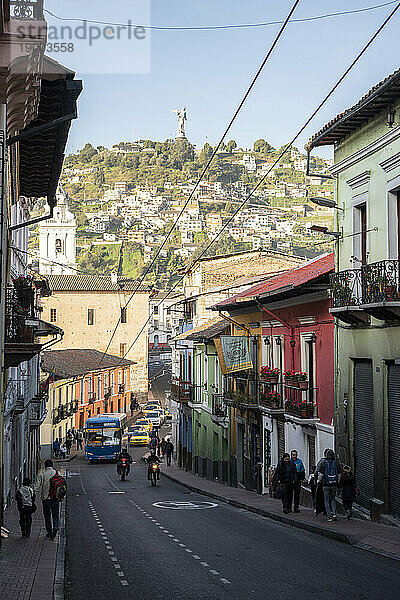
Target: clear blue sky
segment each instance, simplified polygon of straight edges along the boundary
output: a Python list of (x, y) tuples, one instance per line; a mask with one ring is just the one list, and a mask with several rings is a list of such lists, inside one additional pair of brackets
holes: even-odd
[[(174, 135), (176, 118), (171, 109), (186, 105), (188, 114), (187, 137), (195, 144), (214, 143), (226, 124), (280, 26), (274, 25), (257, 29), (245, 29), (208, 31), (164, 32), (152, 31), (151, 36), (151, 64), (148, 74), (84, 74), (85, 61), (82, 53), (52, 56), (74, 69), (84, 82), (84, 91), (79, 101), (79, 120), (73, 124), (69, 141), (69, 151), (75, 151), (87, 143), (109, 146), (123, 140), (142, 138), (163, 140)], [(248, 146), (261, 136), (278, 147), (290, 138), (392, 8), (388, 6), (370, 12), (299, 24), (290, 24), (228, 138), (233, 138), (242, 146)], [(151, 25), (215, 25), (279, 20), (286, 17), (293, 0), (217, 0), (152, 0), (151, 5)], [(359, 99), (366, 91), (399, 66), (398, 39), (400, 10), (375, 43), (301, 138), (298, 146), (303, 147), (305, 141), (327, 121)], [(123, 18), (121, 6), (125, 0), (118, 0), (100, 5), (99, 0), (85, 0), (85, 14), (76, 1), (47, 0), (47, 7), (62, 16), (114, 21)], [(295, 14), (295, 18), (359, 8), (377, 4), (380, 0), (324, 0), (320, 1), (302, 0)], [(106, 59), (99, 56), (100, 65)]]

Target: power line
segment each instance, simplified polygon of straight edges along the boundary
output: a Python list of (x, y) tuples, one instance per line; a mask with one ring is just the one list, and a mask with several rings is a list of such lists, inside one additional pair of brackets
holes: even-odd
[[(61, 21), (78, 22), (80, 23), (85, 22), (100, 25), (120, 27), (131, 28), (142, 27), (145, 29), (163, 31), (203, 31), (257, 28), (275, 25), (283, 24), (285, 21), (274, 21), (253, 23), (221, 25), (203, 26), (165, 26), (143, 25), (128, 23), (121, 23), (93, 20), (61, 17), (45, 8), (45, 12), (54, 18)], [(291, 23), (298, 23), (315, 21), (340, 16), (355, 14), (366, 12), (379, 9), (396, 3), (396, 0), (363, 8), (337, 12), (295, 19), (291, 20)]]
[[(223, 133), (201, 173), (194, 187), (169, 231), (165, 239), (157, 250), (156, 254), (142, 276), (127, 302), (125, 308), (129, 305), (135, 294), (152, 268), (175, 228), (177, 224), (193, 197), (205, 174), (209, 168), (219, 149), (251, 92), (256, 82), (264, 68), (283, 33), (288, 23), (300, 0), (295, 1), (288, 15), (283, 24), (280, 28), (263, 60), (246, 91), (233, 115)], [(121, 321), (121, 316), (115, 326), (107, 347), (101, 359), (101, 363), (110, 346)]]
[[(378, 36), (400, 7), (400, 1), (365, 45), (342, 75), (312, 113), (310, 116), (285, 148), (280, 154), (275, 163), (271, 166), (269, 171), (263, 176), (239, 207), (237, 211), (231, 216), (230, 222), (236, 216), (257, 189), (286, 152), (294, 143), (315, 116), (321, 109), (353, 68)], [(168, 298), (171, 293), (175, 290), (177, 286), (193, 268), (210, 247), (223, 232), (229, 224), (229, 220), (221, 229), (216, 237), (207, 245), (198, 258), (193, 261), (178, 280), (160, 301), (157, 307), (161, 306), (162, 302)], [(125, 358), (140, 336), (143, 332), (153, 315), (150, 314), (140, 331), (122, 358)]]

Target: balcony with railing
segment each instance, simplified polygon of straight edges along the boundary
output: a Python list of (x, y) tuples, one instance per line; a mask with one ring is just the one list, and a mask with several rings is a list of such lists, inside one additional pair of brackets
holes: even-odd
[(310, 420), (318, 419), (318, 408), (315, 399), (315, 388), (309, 388), (306, 390), (302, 390), (298, 388), (287, 385), (285, 387), (285, 393), (284, 410), (285, 414), (301, 419)]
[(125, 391), (125, 384), (119, 384), (118, 387), (118, 392), (119, 394), (123, 394)]
[(211, 419), (215, 424), (226, 427), (228, 424), (228, 413), (226, 404), (224, 398), (224, 394), (216, 393), (212, 393), (212, 406)]
[(386, 321), (398, 321), (400, 318), (400, 260), (385, 260), (362, 266), (362, 296), (360, 304), (362, 309), (377, 318)]
[(97, 399), (96, 393), (92, 392), (88, 395), (88, 403), (91, 404), (95, 403)]
[(342, 320), (350, 324), (368, 324), (370, 316), (386, 321), (400, 321), (400, 262), (396, 260), (384, 260), (363, 266), (357, 269), (342, 271), (331, 275), (330, 283), (331, 299), (331, 307), (330, 312)]
[(192, 382), (184, 381), (180, 379), (174, 378), (171, 381), (171, 394), (173, 399), (177, 402), (186, 404), (192, 401), (193, 395), (193, 386)]

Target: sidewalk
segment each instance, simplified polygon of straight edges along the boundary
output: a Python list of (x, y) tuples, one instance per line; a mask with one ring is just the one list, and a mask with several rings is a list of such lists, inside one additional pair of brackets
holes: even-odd
[(395, 560), (400, 561), (400, 528), (373, 523), (363, 520), (353, 519), (349, 521), (342, 517), (336, 522), (328, 523), (323, 515), (316, 517), (312, 509), (303, 507), (300, 514), (288, 516), (283, 514), (281, 502), (249, 491), (231, 487), (205, 479), (180, 469), (173, 463), (169, 468), (165, 464), (161, 471), (164, 476), (194, 491), (211, 497), (220, 501), (305, 530), (320, 534)]
[(56, 597), (54, 588), (57, 566), (63, 558), (58, 551), (59, 546), (63, 546), (64, 532), (64, 519), (65, 503), (62, 502), (59, 534), (54, 542), (46, 538), (41, 503), (39, 500), (37, 510), (33, 517), (32, 531), (30, 538), (21, 538), (19, 523), (19, 517), (15, 502), (5, 511), (4, 526), (10, 532), (8, 538), (2, 540), (2, 546), (0, 550), (0, 596), (2, 600), (52, 600)]

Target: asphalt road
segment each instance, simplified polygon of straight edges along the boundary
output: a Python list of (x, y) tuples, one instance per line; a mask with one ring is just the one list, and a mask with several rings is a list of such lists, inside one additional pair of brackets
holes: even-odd
[[(394, 562), (319, 536), (279, 524), (188, 491), (180, 486), (164, 478), (155, 489), (147, 480), (145, 467), (139, 461), (144, 449), (132, 449), (135, 463), (126, 482), (119, 481), (114, 464), (85, 464), (83, 459), (70, 462), (68, 477), (66, 585), (66, 599), (71, 600), (109, 600), (113, 599), (146, 600), (212, 600), (216, 599), (327, 600), (377, 600), (398, 597), (399, 581), (399, 566)], [(182, 503), (156, 505), (161, 502)]]

